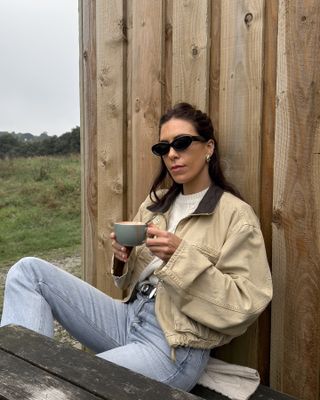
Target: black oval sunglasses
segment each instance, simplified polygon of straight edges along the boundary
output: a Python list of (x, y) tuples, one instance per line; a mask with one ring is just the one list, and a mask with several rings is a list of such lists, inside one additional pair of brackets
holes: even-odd
[(170, 151), (170, 147), (177, 151), (182, 151), (188, 148), (194, 140), (195, 141), (206, 142), (206, 139), (205, 139), (201, 136), (184, 135), (175, 139), (170, 143), (166, 141), (163, 141), (156, 144), (152, 146), (151, 150), (156, 156), (160, 156), (160, 157), (165, 155)]

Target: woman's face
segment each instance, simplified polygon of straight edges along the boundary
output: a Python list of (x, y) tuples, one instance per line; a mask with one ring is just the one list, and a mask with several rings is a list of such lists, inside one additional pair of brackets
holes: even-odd
[[(168, 153), (162, 157), (166, 167), (172, 178), (175, 182), (183, 185), (183, 194), (190, 194), (199, 192), (210, 186), (211, 182), (208, 170), (208, 164), (206, 160), (207, 155), (212, 156), (214, 149), (214, 143), (212, 139), (207, 142), (193, 141), (189, 147), (182, 151), (175, 150), (171, 147)], [(160, 132), (160, 141), (166, 141), (170, 143), (176, 138), (183, 135), (187, 135), (198, 136), (198, 133), (190, 122), (180, 119), (172, 119), (162, 125)]]

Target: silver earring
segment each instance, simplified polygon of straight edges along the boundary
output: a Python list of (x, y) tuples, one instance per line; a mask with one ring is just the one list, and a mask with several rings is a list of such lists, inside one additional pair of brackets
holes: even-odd
[(209, 163), (211, 159), (211, 157), (208, 153), (206, 156), (206, 162)]

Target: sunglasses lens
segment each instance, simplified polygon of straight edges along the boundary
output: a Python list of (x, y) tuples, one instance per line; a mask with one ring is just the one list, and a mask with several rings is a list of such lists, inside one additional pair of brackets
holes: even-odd
[(167, 154), (169, 151), (171, 146), (174, 150), (178, 151), (182, 151), (188, 148), (191, 144), (193, 140), (197, 140), (199, 138), (192, 136), (181, 136), (172, 141), (172, 143), (164, 142), (160, 142), (152, 146), (152, 151), (155, 155), (159, 156), (163, 156)]
[(152, 151), (155, 155), (160, 156), (162, 156), (168, 153), (170, 148), (170, 147), (169, 143), (161, 143), (161, 142), (152, 146)]
[(171, 145), (174, 149), (179, 151), (184, 150), (189, 147), (192, 142), (192, 138), (189, 136), (183, 136), (174, 140), (171, 144)]

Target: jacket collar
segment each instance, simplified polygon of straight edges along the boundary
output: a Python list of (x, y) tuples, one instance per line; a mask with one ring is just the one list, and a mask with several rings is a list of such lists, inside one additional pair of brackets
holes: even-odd
[[(212, 213), (215, 209), (224, 191), (224, 190), (220, 188), (220, 187), (213, 184), (212, 184), (200, 202), (197, 208), (192, 214), (208, 214)], [(170, 206), (167, 201), (161, 207), (157, 208), (156, 212), (161, 213), (165, 213), (170, 207)]]
[(220, 187), (213, 184), (212, 184), (200, 202), (197, 208), (192, 214), (208, 214), (213, 213), (224, 191)]

